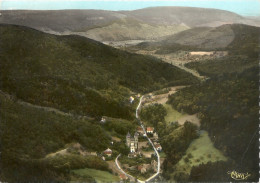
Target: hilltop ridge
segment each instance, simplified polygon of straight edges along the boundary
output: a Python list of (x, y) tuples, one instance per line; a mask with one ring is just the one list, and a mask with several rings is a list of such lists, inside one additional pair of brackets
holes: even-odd
[[(116, 11), (94, 10), (40, 10), (1, 10), (0, 23), (22, 25), (34, 28), (43, 31), (55, 34), (60, 34), (64, 35), (71, 34), (76, 34), (95, 39), (99, 41), (117, 41), (121, 40), (154, 39), (176, 33), (186, 29), (203, 26), (206, 27), (216, 27), (225, 24), (232, 24), (236, 23), (260, 26), (260, 21), (256, 19), (250, 19), (228, 11), (213, 9), (186, 7), (151, 7), (153, 8), (148, 8), (130, 11)], [(137, 25), (138, 29), (133, 28)]]

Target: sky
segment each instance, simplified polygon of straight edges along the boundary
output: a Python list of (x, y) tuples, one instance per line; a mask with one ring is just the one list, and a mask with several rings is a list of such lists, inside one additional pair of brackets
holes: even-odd
[(27, 9), (40, 10), (48, 10), (71, 9), (90, 9), (117, 10), (131, 10), (144, 8), (148, 7), (165, 6), (180, 6), (197, 7), (212, 8), (226, 10), (231, 11), (244, 16), (260, 16), (260, 0), (163, 0), (159, 1), (151, 0), (99, 0), (95, 1), (91, 0), (0, 0), (0, 9), (3, 10)]

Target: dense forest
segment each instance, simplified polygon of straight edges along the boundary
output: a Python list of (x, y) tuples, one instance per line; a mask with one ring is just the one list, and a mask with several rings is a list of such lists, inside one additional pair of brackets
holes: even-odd
[(121, 51), (98, 42), (79, 36), (57, 36), (40, 32), (26, 27), (7, 25), (0, 25), (0, 61), (0, 89), (15, 96), (19, 99), (38, 105), (57, 108), (63, 111), (73, 113), (92, 116), (96, 117), (104, 115), (114, 117), (119, 117), (129, 119), (133, 119), (133, 107), (129, 105), (129, 98), (132, 92), (145, 92), (173, 85), (190, 84), (198, 82), (195, 77), (177, 68), (153, 58)]
[[(102, 151), (107, 147), (110, 142), (110, 137), (104, 129), (94, 121), (90, 121), (61, 115), (27, 106), (22, 105), (5, 95), (1, 94), (0, 96), (1, 102), (1, 120), (0, 127), (1, 131), (0, 136), (1, 159), (0, 168), (1, 181), (14, 182), (26, 182), (38, 180), (43, 181), (65, 180), (68, 179), (68, 173), (70, 169), (87, 167), (101, 169), (108, 169), (108, 166), (100, 158), (94, 157), (82, 157), (78, 155), (56, 158), (45, 158), (47, 154), (51, 153), (64, 148), (65, 144), (74, 142), (78, 142), (83, 145), (83, 147), (89, 151)], [(70, 167), (62, 166), (69, 161)]]
[(201, 128), (207, 130), (216, 147), (222, 150), (227, 156), (236, 161), (238, 169), (241, 171), (251, 172), (251, 180), (255, 180), (258, 176), (258, 132), (257, 134), (258, 128), (258, 78), (259, 70), (257, 66), (239, 73), (227, 74), (214, 77), (204, 83), (185, 88), (174, 95), (170, 96), (168, 102), (176, 109), (180, 111), (182, 110), (190, 114), (198, 113), (201, 120)]
[(83, 156), (76, 153), (49, 157), (49, 154), (63, 149), (72, 143), (80, 143), (86, 152), (94, 151), (100, 154), (108, 147), (114, 150), (113, 157), (120, 153), (127, 154), (129, 149), (125, 147), (124, 142), (120, 143), (115, 143), (111, 147), (111, 135), (123, 138), (128, 131), (133, 132), (137, 126), (137, 122), (107, 117), (107, 122), (104, 124), (100, 124), (99, 121), (93, 120), (82, 119), (76, 116), (68, 116), (59, 114), (30, 106), (23, 105), (14, 98), (10, 98), (10, 96), (0, 92), (1, 109), (0, 110), (1, 119), (0, 128), (0, 157), (1, 161), (0, 166), (0, 175), (1, 181), (14, 182), (45, 182), (66, 181), (70, 180), (71, 170), (82, 168), (89, 168), (110, 171), (107, 163), (97, 156)]

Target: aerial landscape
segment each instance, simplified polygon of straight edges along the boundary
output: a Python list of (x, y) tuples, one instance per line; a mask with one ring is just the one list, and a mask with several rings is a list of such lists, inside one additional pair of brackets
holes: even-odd
[[(14, 7), (16, 1), (3, 0), (0, 10), (0, 182), (138, 182), (259, 182), (259, 66), (260, 44), (260, 14), (252, 14), (253, 10), (260, 2), (252, 0), (251, 13), (247, 14), (244, 1), (240, 0), (240, 12), (233, 9), (221, 9), (220, 4), (207, 2), (189, 5), (181, 0), (153, 3), (146, 1), (137, 5), (132, 2), (132, 8), (128, 8), (130, 1), (106, 1), (102, 7), (93, 1), (67, 1), (56, 0), (38, 5), (28, 0), (23, 0)], [(110, 7), (108, 3), (119, 3), (118, 8)], [(36, 8), (27, 5), (31, 2)]]

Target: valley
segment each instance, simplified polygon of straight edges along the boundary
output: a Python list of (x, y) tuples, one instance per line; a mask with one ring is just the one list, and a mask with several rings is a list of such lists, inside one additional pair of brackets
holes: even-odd
[(1, 104), (0, 113), (1, 117), (0, 128), (0, 182), (149, 182), (230, 182), (234, 179), (227, 172), (234, 171), (247, 172), (251, 175), (245, 181), (255, 181), (259, 179), (258, 154), (258, 111), (259, 39), (259, 20), (247, 18), (234, 13), (222, 10), (202, 8), (174, 7), (153, 7), (130, 11), (82, 10), (50, 10), (46, 11), (28, 10), (0, 11), (0, 98)]

